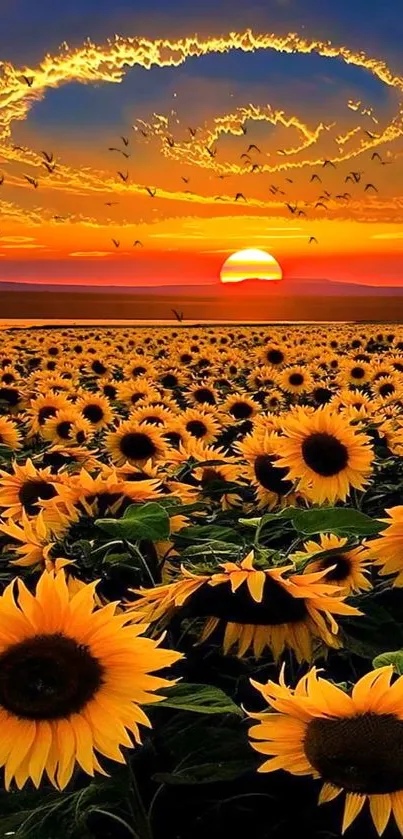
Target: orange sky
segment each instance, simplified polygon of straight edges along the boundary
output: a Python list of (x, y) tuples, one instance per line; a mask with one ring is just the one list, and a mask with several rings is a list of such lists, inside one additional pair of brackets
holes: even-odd
[[(0, 81), (0, 171), (5, 177), (0, 190), (0, 280), (127, 285), (207, 283), (217, 281), (221, 265), (232, 251), (258, 247), (272, 253), (282, 266), (284, 277), (319, 278), (383, 285), (402, 285), (400, 269), (403, 246), (403, 105), (403, 80), (382, 60), (338, 46), (302, 38), (241, 32), (227, 36), (159, 41), (118, 38), (106, 44), (87, 43), (73, 50), (68, 47), (30, 67), (7, 65)], [(216, 56), (224, 62), (235, 48), (240, 60), (252, 61), (254, 54), (323, 61), (324, 80), (319, 82), (315, 63), (311, 94), (302, 99), (297, 81), (272, 91), (252, 77), (249, 86), (203, 76), (203, 63)], [(94, 126), (81, 101), (81, 111), (75, 114), (70, 91), (72, 85), (84, 86), (98, 95), (123, 95), (120, 119)], [(147, 88), (150, 65), (171, 74), (169, 86), (160, 93), (158, 84), (137, 102), (135, 94)], [(328, 83), (341, 61), (349, 70), (348, 78)], [(187, 64), (199, 55), (200, 73), (188, 77)], [(52, 155), (49, 173), (43, 151)], [(352, 80), (351, 67), (358, 75)]]

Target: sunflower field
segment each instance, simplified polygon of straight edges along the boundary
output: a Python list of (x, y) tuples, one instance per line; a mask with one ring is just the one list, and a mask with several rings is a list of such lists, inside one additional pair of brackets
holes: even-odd
[(2, 330), (0, 375), (0, 836), (21, 839), (245, 839), (277, 839), (298, 835), (333, 839), (348, 830), (349, 837), (403, 836), (403, 326), (391, 324), (219, 326), (164, 328), (40, 328)]

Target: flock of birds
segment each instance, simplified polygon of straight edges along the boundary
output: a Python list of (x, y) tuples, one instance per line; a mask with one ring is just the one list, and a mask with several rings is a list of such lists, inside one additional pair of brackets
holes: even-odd
[[(313, 173), (308, 184), (319, 183), (322, 191), (315, 200), (313, 207), (316, 210), (322, 209), (326, 211), (330, 209), (328, 205), (329, 201), (334, 199), (348, 203), (352, 199), (352, 195), (349, 191), (340, 192), (334, 195), (323, 187), (322, 177), (317, 173)], [(251, 152), (261, 156), (262, 150), (254, 143), (250, 143), (245, 151), (240, 155), (240, 159), (244, 161), (245, 171), (252, 174), (260, 172), (263, 167), (251, 157)], [(120, 134), (122, 148), (117, 145), (108, 147), (109, 152), (120, 155), (127, 161), (130, 157), (130, 137)], [(43, 158), (42, 164), (50, 176), (55, 172), (57, 164), (53, 152), (44, 151), (40, 152)], [(299, 201), (292, 202), (288, 200), (283, 203), (290, 215), (298, 218), (307, 217), (307, 211), (299, 206)], [(364, 171), (349, 171), (344, 180), (344, 184), (350, 183), (355, 186), (363, 182)], [(275, 184), (271, 184), (269, 190), (270, 194), (278, 198), (287, 197), (287, 193)], [(378, 152), (374, 151), (371, 156), (371, 163), (377, 161), (378, 165), (387, 166), (392, 161), (385, 161)], [(39, 188), (39, 179), (28, 174), (24, 174), (25, 181), (35, 189)], [(367, 181), (364, 187), (364, 193), (378, 193), (378, 187), (371, 181)], [(238, 190), (234, 197), (235, 203), (241, 202), (248, 203), (244, 192)], [(124, 183), (129, 182), (129, 172), (118, 169), (117, 176)], [(157, 187), (144, 186), (145, 191), (153, 200), (157, 195)], [(329, 168), (337, 169), (336, 163), (329, 159), (325, 159), (322, 164), (322, 170)], [(217, 154), (217, 148), (205, 147), (205, 151), (211, 159), (215, 159)], [(164, 139), (170, 148), (175, 147), (175, 139), (168, 134)], [(134, 125), (133, 129), (141, 133), (143, 137), (148, 138), (148, 132), (138, 125)], [(198, 129), (187, 126), (191, 142), (196, 136)], [(118, 205), (118, 201), (109, 200), (103, 203), (109, 208)], [(60, 222), (67, 220), (69, 216), (54, 215), (53, 219)], [(112, 238), (112, 242), (116, 250), (120, 248), (121, 243), (120, 239)], [(318, 244), (318, 239), (314, 236), (309, 236), (308, 244)], [(144, 247), (143, 241), (136, 239), (133, 243), (133, 247)], [(188, 176), (182, 175), (181, 179), (186, 186), (191, 181)], [(367, 130), (365, 132), (372, 141), (378, 136)], [(225, 201), (227, 197), (216, 195), (214, 201)], [(295, 184), (292, 178), (286, 176), (285, 181), (290, 185)], [(215, 177), (222, 179), (230, 177), (230, 174), (220, 174)], [(277, 153), (284, 156), (287, 154), (286, 150), (278, 148)], [(32, 80), (28, 77), (23, 77), (28, 86), (32, 85)], [(4, 174), (0, 174), (0, 187), (5, 183)], [(242, 134), (247, 135), (247, 129), (246, 125), (241, 125)], [(24, 151), (24, 147), (13, 145), (14, 150)], [(303, 202), (306, 208), (313, 206), (308, 202)], [(184, 193), (191, 193), (191, 189), (185, 189)]]

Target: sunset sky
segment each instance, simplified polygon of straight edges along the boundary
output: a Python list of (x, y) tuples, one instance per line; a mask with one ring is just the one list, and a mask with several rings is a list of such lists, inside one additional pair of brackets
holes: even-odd
[(218, 281), (221, 265), (233, 251), (259, 247), (275, 256), (286, 279), (319, 279), (389, 286), (403, 285), (403, 23), (400, 0), (338, 0), (337, 4), (314, 0), (206, 0), (198, 5), (177, 0), (51, 0), (0, 0), (0, 179), (0, 281), (114, 285), (212, 284)]

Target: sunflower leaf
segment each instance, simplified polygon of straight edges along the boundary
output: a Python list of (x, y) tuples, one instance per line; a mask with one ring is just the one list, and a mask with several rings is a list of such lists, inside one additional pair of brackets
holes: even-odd
[(153, 780), (158, 783), (173, 785), (190, 785), (215, 783), (232, 781), (249, 772), (256, 768), (256, 762), (251, 758), (249, 759), (231, 760), (220, 763), (215, 762), (209, 762), (185, 768), (172, 773), (158, 773), (153, 776)]
[(183, 528), (181, 530), (177, 535), (177, 539), (194, 542), (217, 541), (226, 542), (239, 543), (240, 539), (240, 535), (231, 527), (216, 525), (196, 525)]
[(128, 507), (122, 519), (97, 519), (95, 524), (109, 535), (115, 538), (120, 538), (131, 542), (146, 539), (153, 541), (163, 540), (169, 537), (170, 529), (169, 516), (166, 510), (157, 503), (151, 502), (140, 506), (134, 504)]
[(403, 649), (392, 652), (386, 652), (379, 655), (374, 658), (372, 662), (373, 668), (376, 669), (392, 664), (396, 673), (399, 675), (403, 675)]
[(165, 706), (165, 707), (205, 714), (235, 714), (243, 717), (242, 709), (229, 697), (220, 688), (208, 685), (181, 682), (171, 688), (165, 690), (165, 699), (158, 704), (158, 707)]
[(306, 510), (293, 508), (290, 517), (296, 530), (306, 535), (311, 535), (328, 532), (338, 535), (346, 535), (359, 536), (376, 535), (384, 529), (386, 525), (353, 508), (339, 507), (325, 507)]

